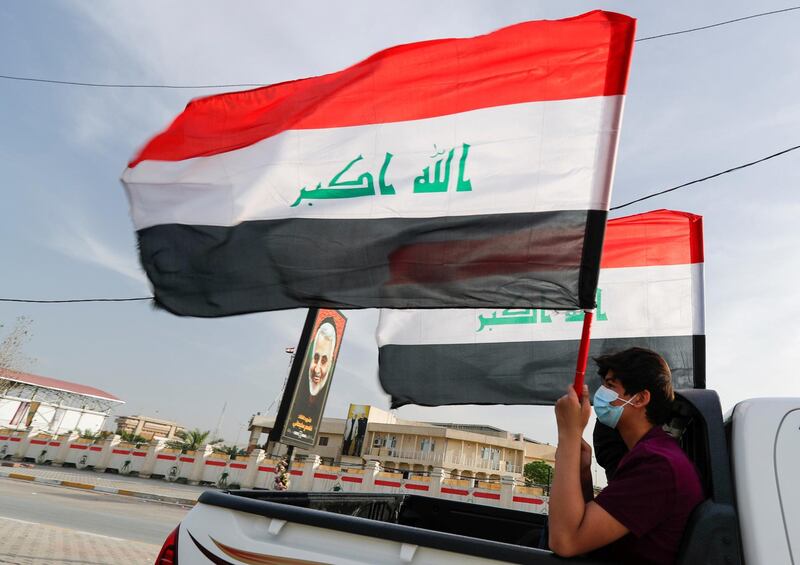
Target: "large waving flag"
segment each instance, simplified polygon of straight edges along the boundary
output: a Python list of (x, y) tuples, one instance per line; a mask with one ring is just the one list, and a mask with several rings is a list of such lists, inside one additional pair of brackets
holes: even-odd
[[(573, 374), (584, 312), (560, 312), (538, 309), (509, 308), (488, 310), (382, 310), (378, 330), (380, 380), (385, 391), (391, 395), (394, 408), (409, 403), (433, 406), (451, 404), (550, 404), (563, 394)], [(608, 221), (597, 293), (597, 307), (592, 330), (591, 357), (635, 346), (650, 348), (662, 354), (671, 366), (675, 388), (705, 388), (705, 357), (702, 217), (687, 213), (661, 210)], [(597, 382), (590, 369), (591, 381)]]
[(627, 16), (597, 11), (566, 20), (526, 22), (475, 38), (426, 41), (390, 48), (337, 73), (193, 100), (166, 130), (152, 139), (130, 163), (122, 178), (130, 199), (143, 264), (160, 306), (180, 315), (213, 316), (298, 307), (364, 308), (533, 307), (572, 309), (593, 306), (635, 23)]

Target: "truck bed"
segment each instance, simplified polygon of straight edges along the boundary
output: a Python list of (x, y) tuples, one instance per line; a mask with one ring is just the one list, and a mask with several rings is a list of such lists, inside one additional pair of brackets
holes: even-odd
[[(564, 562), (551, 552), (537, 548), (546, 516), (525, 512), (406, 494), (388, 494), (240, 491), (229, 493), (206, 491), (199, 499), (198, 511), (207, 506), (206, 512), (192, 512), (183, 525), (180, 544), (182, 556), (203, 546), (208, 550), (227, 552), (213, 539), (201, 540), (192, 535), (192, 516), (213, 519), (212, 507), (224, 511), (230, 523), (230, 511), (243, 514), (234, 521), (249, 539), (231, 543), (232, 537), (219, 531), (219, 523), (214, 524), (229, 551), (235, 546), (248, 548), (248, 552), (270, 557), (301, 558), (300, 563), (475, 563), (523, 563), (530, 564)], [(363, 548), (362, 555), (353, 557), (336, 552), (333, 548)], [(587, 565), (601, 562), (589, 559), (571, 559), (570, 563)], [(300, 544), (309, 555), (297, 555), (298, 538), (305, 540)], [(257, 522), (261, 524), (256, 535), (247, 535)], [(195, 531), (209, 531), (208, 525), (199, 525)], [(365, 541), (365, 536), (379, 542), (381, 547)], [(255, 515), (267, 520), (254, 520)], [(327, 554), (318, 554), (327, 547)], [(396, 559), (387, 559), (391, 553)], [(320, 540), (327, 540), (317, 547)]]
[[(470, 503), (405, 494), (239, 491), (229, 493), (206, 491), (180, 526), (177, 543), (182, 565), (209, 562), (224, 565), (239, 563), (286, 565), (342, 564), (355, 565), (433, 564), (444, 565), (495, 565), (503, 563), (549, 564), (566, 561), (538, 547), (546, 519), (543, 515)], [(742, 563), (742, 551), (726, 437), (719, 400), (712, 390), (690, 390), (678, 392), (670, 425), (675, 431), (683, 448), (698, 468), (708, 498), (694, 510), (687, 526), (676, 563), (682, 565), (705, 563)], [(567, 562), (586, 565), (604, 562), (594, 558), (572, 558)]]

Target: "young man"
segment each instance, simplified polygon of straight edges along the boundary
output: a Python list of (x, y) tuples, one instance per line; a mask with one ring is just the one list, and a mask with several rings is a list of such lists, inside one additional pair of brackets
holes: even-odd
[(697, 470), (677, 443), (661, 428), (667, 421), (674, 396), (669, 367), (661, 356), (647, 349), (632, 348), (621, 352), (596, 358), (603, 384), (594, 396), (594, 406), (598, 421), (618, 430), (628, 449), (605, 489), (592, 501), (589, 469), (592, 448), (581, 438), (590, 414), (588, 388), (584, 387), (580, 402), (572, 387), (555, 405), (559, 438), (556, 456), (556, 468), (550, 496), (549, 545), (554, 552), (563, 556), (573, 556), (604, 548), (602, 553), (621, 563), (667, 564), (675, 561), (683, 532), (690, 513), (704, 498)]

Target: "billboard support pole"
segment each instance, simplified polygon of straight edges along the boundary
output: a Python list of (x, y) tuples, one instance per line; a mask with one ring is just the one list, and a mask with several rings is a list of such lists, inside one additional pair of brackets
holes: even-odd
[(582, 332), (578, 355), (576, 370), (573, 387), (580, 401), (582, 396), (589, 351), (590, 342), (591, 328), (594, 312), (593, 310), (585, 310)]
[(291, 469), (294, 457), (295, 445), (288, 445), (287, 448), (286, 460), (287, 462), (286, 467), (286, 471), (288, 478), (289, 484), (291, 481)]

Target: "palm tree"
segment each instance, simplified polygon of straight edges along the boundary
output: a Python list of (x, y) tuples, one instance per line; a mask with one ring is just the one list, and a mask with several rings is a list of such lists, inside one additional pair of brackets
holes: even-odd
[(240, 455), (246, 455), (246, 450), (238, 447), (234, 445), (221, 445), (213, 447), (213, 451), (217, 453), (224, 453), (228, 455), (230, 459), (234, 459)]
[(103, 440), (109, 437), (113, 433), (109, 431), (93, 431), (89, 428), (82, 430), (76, 428), (75, 432), (77, 432), (80, 438), (85, 439), (91, 439), (96, 441)]
[(143, 444), (147, 444), (148, 442), (147, 438), (130, 431), (122, 430), (121, 429), (117, 431), (117, 435), (119, 435), (122, 441), (128, 443), (136, 445), (138, 447)]
[(212, 441), (206, 441), (211, 432), (207, 430), (202, 432), (198, 427), (192, 430), (181, 430), (175, 433), (178, 439), (166, 442), (166, 446), (173, 449), (178, 449), (184, 453), (188, 451), (194, 451), (198, 449), (203, 445), (208, 444), (212, 445), (224, 441), (221, 439), (216, 439)]

